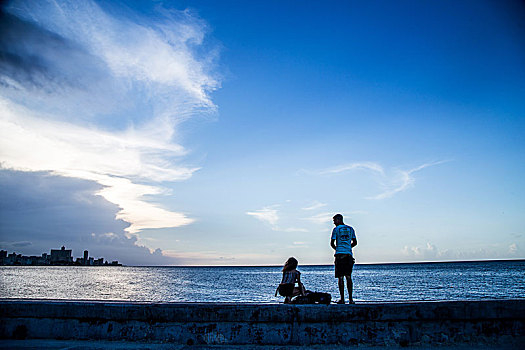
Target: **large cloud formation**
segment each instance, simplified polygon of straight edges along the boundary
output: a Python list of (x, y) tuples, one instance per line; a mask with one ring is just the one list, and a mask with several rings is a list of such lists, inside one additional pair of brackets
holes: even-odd
[[(216, 51), (205, 42), (206, 24), (190, 12), (158, 8), (154, 16), (144, 17), (128, 9), (91, 1), (12, 1), (0, 9), (0, 163), (3, 172), (9, 172), (2, 179), (4, 211), (9, 212), (13, 197), (22, 186), (32, 188), (37, 179), (27, 183), (12, 181), (14, 174), (34, 171), (33, 177), (49, 180), (52, 174), (53, 184), (65, 198), (74, 197), (81, 191), (102, 196), (99, 201), (91, 199), (91, 214), (113, 203), (112, 218), (102, 214), (94, 228), (72, 231), (77, 237), (104, 237), (112, 240), (112, 245), (142, 249), (136, 243), (138, 233), (143, 229), (183, 226), (194, 221), (184, 213), (171, 211), (144, 197), (169, 194), (162, 182), (187, 180), (198, 168), (183, 163), (187, 150), (177, 142), (177, 125), (198, 114), (213, 112), (215, 107), (208, 94), (220, 85), (212, 72)], [(74, 211), (54, 212), (46, 196), (32, 203), (52, 211), (43, 216), (24, 214), (24, 220), (14, 215), (1, 215), (0, 238), (4, 245), (22, 241), (33, 242), (35, 233), (51, 241), (53, 235), (65, 230), (60, 227), (49, 228), (41, 222), (51, 216), (78, 218)], [(14, 226), (18, 226), (16, 240), (11, 232)], [(58, 185), (62, 181), (69, 186)], [(121, 237), (123, 228), (127, 234)]]
[(117, 206), (94, 194), (101, 186), (91, 181), (57, 176), (42, 172), (23, 172), (4, 170), (0, 172), (0, 197), (4, 199), (0, 203), (0, 226), (1, 230), (0, 247), (9, 251), (24, 252), (24, 254), (39, 255), (44, 252), (48, 253), (51, 248), (57, 249), (63, 244), (72, 249), (75, 257), (80, 257), (85, 249), (89, 250), (91, 256), (121, 261), (125, 264), (142, 265), (156, 265), (177, 264), (177, 260), (162, 255), (160, 249), (152, 252), (146, 247), (138, 244), (135, 236), (126, 235), (124, 230), (130, 225), (122, 220), (115, 220), (115, 215), (120, 210)]

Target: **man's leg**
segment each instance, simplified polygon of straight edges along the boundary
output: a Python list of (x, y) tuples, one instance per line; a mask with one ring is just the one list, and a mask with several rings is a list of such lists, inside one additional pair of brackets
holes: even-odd
[(338, 278), (338, 283), (340, 295), (341, 299), (340, 300), (343, 305), (345, 299), (344, 296), (344, 276), (343, 278), (342, 276)]
[(350, 274), (349, 276), (345, 276), (347, 281), (347, 285), (349, 297), (350, 303), (353, 303), (353, 282)]

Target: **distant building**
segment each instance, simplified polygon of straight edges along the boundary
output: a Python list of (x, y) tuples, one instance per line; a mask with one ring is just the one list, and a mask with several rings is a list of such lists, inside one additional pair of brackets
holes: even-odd
[(69, 264), (73, 262), (72, 254), (72, 250), (66, 250), (64, 246), (62, 246), (60, 250), (53, 249), (52, 248), (50, 256), (51, 254), (50, 260), (51, 264)]
[(52, 249), (50, 254), (44, 253), (40, 256), (24, 256), (14, 252), (10, 254), (4, 250), (0, 250), (0, 265), (21, 265), (28, 266), (35, 265), (39, 266), (46, 265), (74, 265), (97, 266), (123, 266), (114, 260), (111, 264), (103, 258), (95, 259), (93, 257), (89, 257), (87, 249), (84, 252), (84, 257), (79, 257), (73, 262), (72, 252), (73, 251), (62, 246), (60, 250), (56, 249)]
[(32, 256), (26, 257), (28, 256), (22, 256), (22, 265), (46, 265), (47, 261), (46, 260), (43, 256)]
[(5, 264), (8, 265), (21, 265), (21, 256), (19, 253), (17, 256), (16, 252), (12, 252), (14, 253), (9, 254), (5, 260)]

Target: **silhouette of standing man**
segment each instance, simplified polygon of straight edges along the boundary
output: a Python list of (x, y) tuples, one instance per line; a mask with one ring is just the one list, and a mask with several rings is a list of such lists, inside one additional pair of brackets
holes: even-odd
[(345, 304), (344, 291), (344, 279), (346, 278), (350, 304), (354, 304), (352, 295), (353, 289), (353, 284), (351, 276), (355, 260), (352, 253), (352, 248), (357, 245), (357, 240), (354, 229), (350, 226), (344, 224), (342, 214), (336, 214), (333, 218), (333, 222), (336, 227), (333, 229), (330, 244), (335, 251), (335, 277), (338, 278), (338, 285), (341, 298), (337, 303), (340, 304)]

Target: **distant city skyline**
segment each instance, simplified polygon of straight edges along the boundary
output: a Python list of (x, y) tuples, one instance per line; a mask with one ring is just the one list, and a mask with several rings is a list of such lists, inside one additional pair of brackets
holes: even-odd
[(109, 262), (102, 257), (97, 259), (89, 256), (89, 250), (83, 250), (83, 256), (78, 258), (74, 259), (71, 249), (66, 249), (64, 245), (59, 249), (51, 249), (49, 254), (44, 252), (39, 256), (35, 255), (27, 256), (14, 252), (10, 253), (4, 250), (0, 250), (0, 265), (4, 265), (13, 266), (17, 265), (30, 266), (57, 265), (64, 265), (69, 266), (73, 265), (80, 266), (122, 266), (115, 260)]
[(525, 3), (518, 1), (462, 1), (418, 2), (338, 1), (297, 3), (289, 1), (126, 1), (40, 1), (14, 0), (1, 4), (0, 40), (0, 249), (34, 256), (59, 242), (75, 251), (87, 249), (129, 265), (279, 265), (292, 255), (302, 264), (332, 264), (333, 252), (329, 245), (333, 215), (340, 212), (357, 233), (356, 261), (364, 263), (525, 258), (525, 24)]

